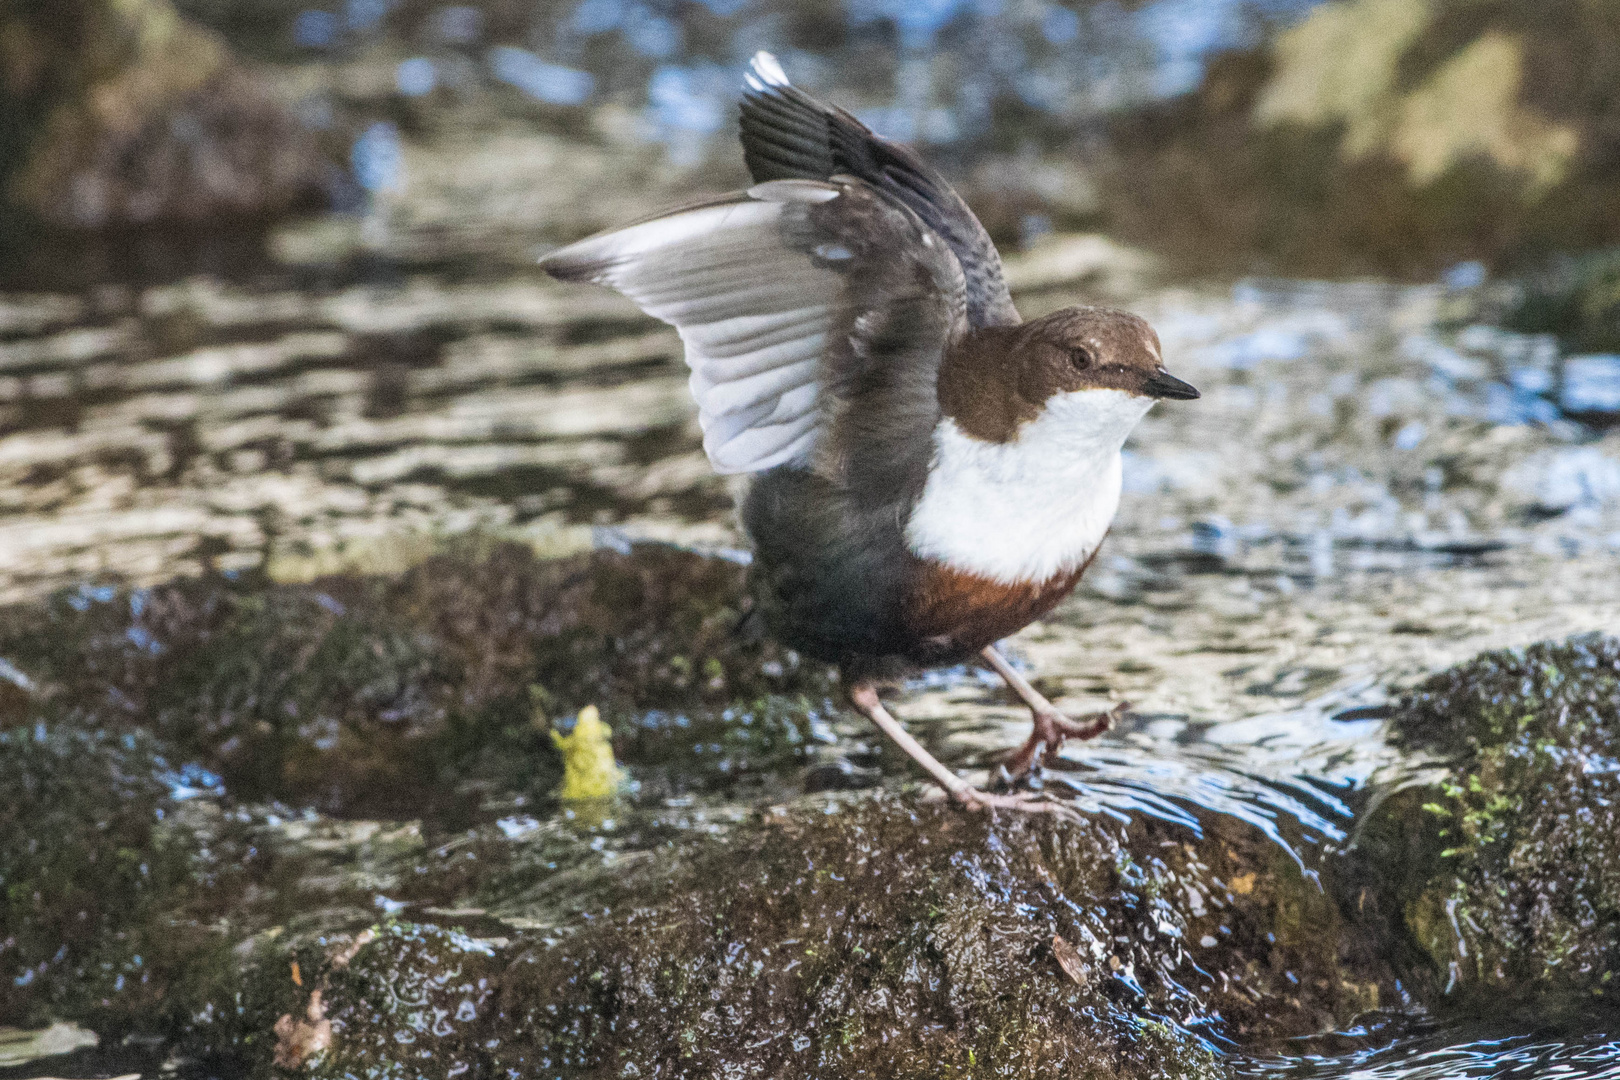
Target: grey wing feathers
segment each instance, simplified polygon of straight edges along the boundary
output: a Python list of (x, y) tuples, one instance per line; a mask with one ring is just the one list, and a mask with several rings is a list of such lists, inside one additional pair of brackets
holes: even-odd
[[(905, 211), (860, 185), (786, 180), (669, 213), (573, 244), (541, 260), (553, 277), (604, 283), (626, 294), (646, 312), (675, 326), (683, 341), (704, 434), (704, 448), (717, 472), (760, 472), (785, 463), (808, 464), (828, 418), (827, 385), (841, 382), (845, 355), (860, 336), (853, 321), (891, 302), (917, 302), (916, 293), (937, 312), (917, 333), (918, 364), (931, 366), (929, 384), (962, 303), (961, 273), (950, 258)], [(923, 266), (898, 297), (855, 287), (877, 280), (874, 269), (891, 263), (898, 267)]]
[(959, 262), (966, 281), (968, 321), (974, 327), (1017, 324), (1020, 320), (1004, 281), (999, 254), (977, 218), (943, 178), (909, 149), (882, 139), (846, 111), (821, 102), (791, 85), (774, 57), (762, 52), (753, 58), (741, 106), (740, 132), (747, 166), (756, 182), (784, 179), (826, 180), (840, 174), (855, 176), (902, 202), (948, 243)]

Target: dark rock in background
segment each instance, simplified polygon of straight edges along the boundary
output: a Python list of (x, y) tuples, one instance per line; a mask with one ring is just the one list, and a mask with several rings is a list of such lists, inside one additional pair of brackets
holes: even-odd
[(1174, 253), (1193, 271), (1237, 265), (1303, 274), (1428, 274), (1458, 260), (1480, 259), (1494, 266), (1522, 265), (1554, 250), (1582, 250), (1620, 241), (1620, 189), (1615, 183), (1620, 151), (1620, 52), (1620, 11), (1609, 3), (1333, 0), (1262, 48), (1215, 58), (1196, 93), (1122, 114), (1113, 126), (1114, 159), (1103, 196), (1114, 230)]
[(261, 74), (235, 60), (222, 37), (183, 19), (166, 0), (19, 0), (0, 15), (0, 167), (7, 201), (54, 224), (84, 228), (276, 214), (320, 200), (328, 168), (311, 134), (296, 121), (275, 87)]

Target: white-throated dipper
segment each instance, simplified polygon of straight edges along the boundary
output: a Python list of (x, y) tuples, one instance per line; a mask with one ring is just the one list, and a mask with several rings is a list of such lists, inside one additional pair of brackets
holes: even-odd
[(1021, 776), (1066, 739), (1100, 735), (1119, 710), (1076, 721), (1064, 716), (1010, 667), (992, 644), (1044, 615), (1070, 593), (1098, 550), (1120, 502), (1122, 443), (1156, 399), (1196, 399), (1197, 390), (1164, 371), (1157, 335), (1144, 319), (1112, 308), (1071, 307), (1025, 323), (1012, 303), (995, 246), (967, 205), (921, 157), (790, 85), (774, 57), (755, 56), (741, 106), (741, 137), (754, 188), (669, 211), (555, 251), (541, 265), (557, 279), (607, 284), (680, 331), (709, 459), (719, 473), (752, 475), (740, 515), (755, 552), (753, 577), (761, 611), (784, 644), (839, 666), (852, 702), (965, 806), (1026, 805), (1022, 796), (984, 793), (944, 767), (888, 714), (875, 688), (911, 672), (982, 656), (1030, 707), (1035, 728), (1007, 766)]

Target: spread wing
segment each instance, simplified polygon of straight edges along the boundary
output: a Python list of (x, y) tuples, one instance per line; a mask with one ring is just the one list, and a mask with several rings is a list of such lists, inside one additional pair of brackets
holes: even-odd
[(754, 57), (742, 101), (740, 134), (750, 175), (758, 182), (792, 178), (826, 180), (841, 173), (857, 177), (903, 203), (949, 244), (963, 271), (967, 289), (967, 314), (971, 326), (1010, 325), (1021, 321), (1008, 293), (998, 252), (979, 220), (941, 176), (906, 147), (882, 139), (844, 110), (822, 103), (790, 84), (775, 58), (763, 51)]
[[(821, 455), (828, 468), (845, 468), (843, 457), (880, 457), (880, 449), (825, 437), (830, 429), (848, 427), (857, 443), (872, 444), (870, 412), (882, 410), (894, 426), (908, 428), (937, 419), (936, 376), (946, 344), (965, 327), (963, 278), (955, 257), (911, 212), (862, 183), (845, 178), (838, 182), (778, 181), (655, 217), (572, 244), (542, 259), (542, 266), (558, 279), (606, 284), (624, 293), (649, 314), (675, 326), (683, 341), (709, 460), (722, 473), (760, 472), (785, 463), (811, 465), (818, 446), (837, 441), (842, 452)], [(856, 421), (849, 400), (863, 393), (867, 415)]]

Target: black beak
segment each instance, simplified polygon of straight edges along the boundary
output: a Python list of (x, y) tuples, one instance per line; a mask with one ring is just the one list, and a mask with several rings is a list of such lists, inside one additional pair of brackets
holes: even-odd
[(1180, 400), (1194, 400), (1200, 397), (1199, 391), (1191, 385), (1171, 375), (1161, 368), (1146, 380), (1143, 390), (1146, 394), (1156, 398)]

